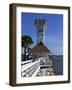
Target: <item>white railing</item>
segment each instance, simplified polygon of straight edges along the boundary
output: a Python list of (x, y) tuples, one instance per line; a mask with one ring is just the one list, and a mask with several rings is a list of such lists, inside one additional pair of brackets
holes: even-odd
[(22, 68), (21, 71), (22, 69), (21, 76), (24, 77), (30, 77), (36, 75), (34, 73), (39, 69), (40, 65), (40, 60), (33, 62), (32, 61), (24, 65), (23, 61), (22, 64)]
[(50, 59), (46, 60), (48, 61), (44, 63), (46, 64), (42, 64), (42, 63), (44, 60), (44, 58), (39, 58), (38, 60), (33, 62), (32, 60), (27, 61), (23, 61), (21, 64), (21, 76), (23, 77), (27, 77), (36, 76), (37, 73), (41, 66), (42, 67), (51, 67), (52, 65), (52, 60)]
[(24, 65), (32, 62), (32, 60), (27, 60), (29, 61), (23, 61), (22, 60), (21, 65)]

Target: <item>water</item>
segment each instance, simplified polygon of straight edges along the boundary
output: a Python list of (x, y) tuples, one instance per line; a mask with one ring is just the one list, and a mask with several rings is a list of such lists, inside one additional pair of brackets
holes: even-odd
[(63, 56), (61, 55), (55, 56), (57, 55), (53, 56), (53, 60), (52, 58), (53, 63), (53, 67), (55, 71), (55, 74), (58, 75), (63, 75)]

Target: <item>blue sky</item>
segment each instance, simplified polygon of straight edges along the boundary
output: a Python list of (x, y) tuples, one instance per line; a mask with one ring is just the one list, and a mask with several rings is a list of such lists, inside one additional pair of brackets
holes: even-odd
[(37, 19), (41, 18), (46, 20), (46, 24), (45, 39), (45, 44), (48, 49), (50, 49), (53, 54), (58, 55), (62, 55), (63, 53), (63, 15), (59, 14), (47, 14), (33, 13), (26, 13), (22, 12), (21, 17), (21, 23), (22, 27), (21, 25), (22, 33), (22, 35), (28, 35), (32, 37), (34, 44), (33, 43), (32, 48), (36, 43), (36, 28), (34, 24), (35, 19)]

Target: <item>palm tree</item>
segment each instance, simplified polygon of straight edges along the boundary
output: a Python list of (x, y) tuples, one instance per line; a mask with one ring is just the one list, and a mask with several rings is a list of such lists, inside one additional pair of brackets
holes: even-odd
[[(22, 36), (22, 47), (24, 48), (24, 52), (25, 60), (27, 59), (26, 50), (28, 51), (29, 52), (29, 47), (33, 42), (31, 37), (27, 35), (23, 35), (25, 36)], [(28, 49), (28, 50), (27, 50), (27, 49)]]

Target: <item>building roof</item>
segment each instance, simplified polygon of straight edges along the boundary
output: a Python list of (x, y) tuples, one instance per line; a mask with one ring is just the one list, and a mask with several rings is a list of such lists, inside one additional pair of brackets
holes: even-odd
[(31, 51), (36, 53), (49, 52), (50, 54), (50, 50), (41, 42), (39, 42), (35, 47), (31, 49)]

